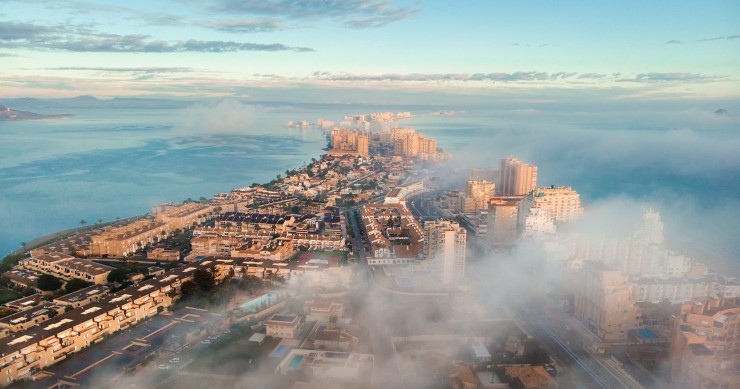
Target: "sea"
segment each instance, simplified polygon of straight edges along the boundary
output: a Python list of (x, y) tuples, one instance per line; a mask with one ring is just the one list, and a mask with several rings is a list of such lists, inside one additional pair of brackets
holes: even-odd
[(340, 120), (343, 115), (385, 111), (413, 111), (417, 116), (400, 121), (399, 126), (411, 127), (438, 141), (438, 147), (454, 154), (453, 160), (442, 163), (446, 173), (461, 179), (469, 167), (497, 167), (499, 159), (511, 155), (539, 166), (539, 185), (568, 185), (579, 191), (587, 207), (615, 198), (628, 200), (663, 210), (664, 219), (676, 223), (683, 234), (702, 233), (709, 237), (705, 244), (719, 255), (738, 259), (740, 248), (734, 238), (740, 226), (737, 195), (740, 191), (737, 169), (740, 165), (737, 117), (722, 118), (713, 116), (710, 111), (657, 114), (653, 111), (625, 114), (614, 111), (584, 113), (560, 109), (542, 110), (481, 107), (460, 107), (446, 115), (401, 106), (385, 107), (342, 104), (255, 106), (229, 102), (168, 109), (34, 109), (41, 114), (69, 113), (75, 115), (69, 118), (0, 123), (0, 253), (9, 253), (37, 237), (82, 225), (109, 221), (150, 212), (152, 205), (210, 196), (236, 188), (266, 182), (325, 153), (327, 138), (319, 128), (288, 128), (287, 121)]

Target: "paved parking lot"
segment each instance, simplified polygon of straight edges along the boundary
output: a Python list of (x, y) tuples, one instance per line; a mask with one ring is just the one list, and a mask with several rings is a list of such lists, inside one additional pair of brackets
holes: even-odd
[(173, 334), (187, 331), (193, 328), (203, 328), (210, 315), (206, 312), (185, 308), (172, 315), (159, 315), (128, 329), (93, 346), (86, 350), (72, 356), (59, 364), (44, 369), (50, 376), (35, 382), (23, 382), (24, 387), (37, 388), (63, 387), (66, 382), (70, 386), (91, 387), (102, 386), (127, 369), (132, 369), (148, 356), (159, 351), (166, 343), (167, 337)]

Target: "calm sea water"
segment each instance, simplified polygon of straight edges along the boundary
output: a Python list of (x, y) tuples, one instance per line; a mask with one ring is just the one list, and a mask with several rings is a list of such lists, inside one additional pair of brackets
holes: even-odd
[[(212, 195), (256, 182), (265, 182), (322, 154), (327, 141), (320, 131), (288, 129), (284, 124), (289, 120), (339, 119), (342, 115), (378, 111), (378, 107), (349, 106), (259, 108), (228, 105), (194, 109), (104, 110), (71, 110), (73, 118), (0, 124), (0, 253), (6, 253), (39, 236), (77, 226), (83, 218), (89, 223), (147, 213), (154, 204)], [(708, 232), (731, 257), (740, 251), (733, 237), (738, 229), (738, 202), (736, 193), (740, 193), (737, 118), (719, 118), (694, 114), (602, 112), (598, 113), (566, 112), (499, 111), (479, 108), (453, 116), (421, 116), (402, 121), (401, 125), (413, 127), (438, 141), (438, 146), (456, 155), (449, 167), (498, 166), (498, 159), (512, 154), (539, 166), (539, 183), (574, 186), (587, 204), (615, 196), (626, 196), (652, 204), (666, 203), (664, 220), (678, 213), (677, 221), (694, 220), (693, 226)], [(721, 223), (710, 219), (720, 214)], [(414, 108), (395, 107), (400, 111)]]

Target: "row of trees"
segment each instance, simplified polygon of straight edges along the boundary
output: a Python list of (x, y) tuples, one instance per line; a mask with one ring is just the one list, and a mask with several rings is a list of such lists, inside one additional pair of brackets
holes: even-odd
[(68, 294), (92, 285), (93, 283), (77, 278), (73, 278), (65, 283), (64, 281), (52, 275), (47, 274), (43, 274), (37, 278), (37, 286), (41, 291), (54, 292), (60, 290), (64, 284), (64, 287), (60, 294)]

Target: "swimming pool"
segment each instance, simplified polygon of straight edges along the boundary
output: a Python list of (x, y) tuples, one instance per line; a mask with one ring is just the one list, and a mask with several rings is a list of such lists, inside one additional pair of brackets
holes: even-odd
[(277, 295), (272, 293), (267, 293), (240, 305), (241, 308), (250, 311), (256, 312), (266, 308), (273, 304), (277, 301)]
[(641, 338), (648, 340), (656, 340), (660, 337), (650, 330), (651, 329), (645, 328), (640, 328), (639, 330), (638, 328), (638, 333)]
[(278, 345), (270, 354), (270, 357), (277, 358), (282, 358), (293, 348), (291, 347), (286, 345), (280, 344), (282, 345)]
[(289, 365), (289, 369), (291, 370), (295, 370), (298, 369), (304, 357), (303, 355), (295, 355), (291, 361)]

